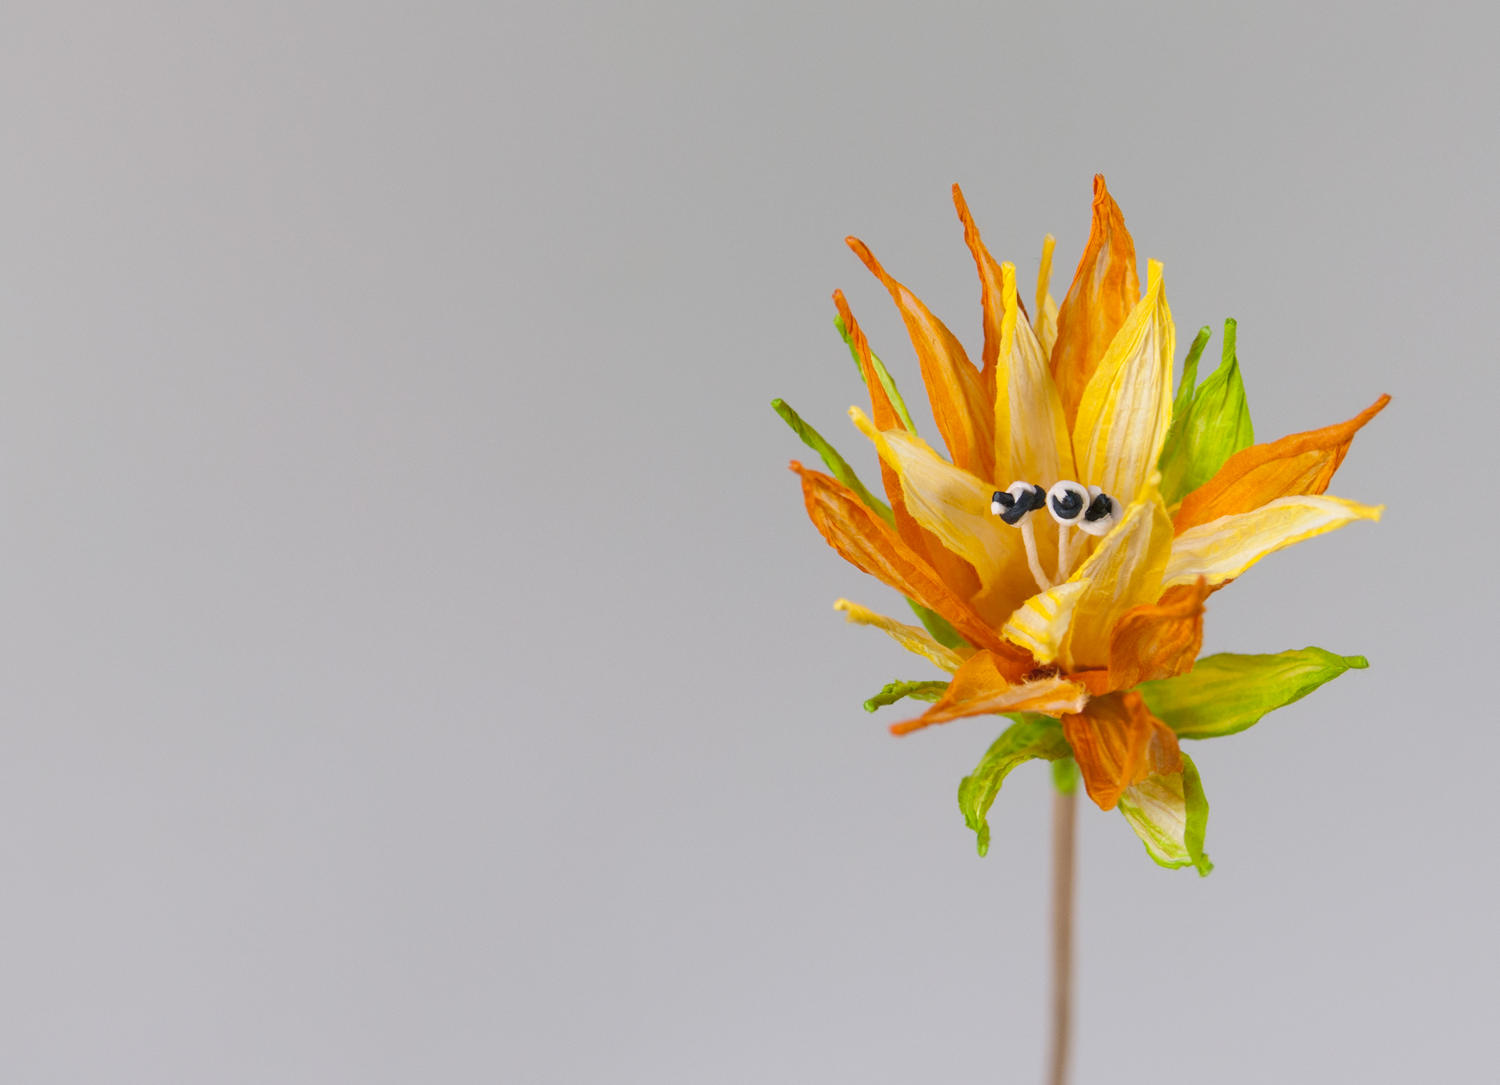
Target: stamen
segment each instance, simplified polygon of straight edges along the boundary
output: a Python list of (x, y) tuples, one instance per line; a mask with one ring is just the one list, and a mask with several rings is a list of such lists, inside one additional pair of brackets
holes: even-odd
[(1071, 564), (1073, 556), (1071, 542), (1071, 531), (1068, 524), (1060, 522), (1058, 528), (1058, 555), (1056, 576), (1059, 584), (1067, 580), (1071, 572)]
[(1040, 589), (1046, 591), (1052, 587), (1052, 583), (1047, 577), (1040, 563), (1031, 516), (1032, 513), (1046, 507), (1047, 494), (1041, 487), (1022, 482), (1015, 482), (1005, 491), (997, 491), (992, 494), (991, 514), (999, 515), (1006, 524), (1020, 527), (1030, 569)]
[(1034, 532), (1034, 528), (1029, 514), (1020, 524), (1025, 549), (1029, 566), (1035, 580), (1041, 591), (1048, 591), (1053, 585), (1044, 572), (1040, 563)]

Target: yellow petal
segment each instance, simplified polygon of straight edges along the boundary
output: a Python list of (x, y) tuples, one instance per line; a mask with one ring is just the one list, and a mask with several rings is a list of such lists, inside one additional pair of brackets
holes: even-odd
[(1253, 511), (1223, 517), (1185, 531), (1174, 540), (1164, 579), (1164, 588), (1193, 582), (1202, 575), (1210, 586), (1236, 577), (1270, 553), (1360, 519), (1378, 521), (1384, 506), (1366, 506), (1331, 496), (1303, 495), (1276, 499)]
[(1049, 234), (1044, 237), (1043, 251), (1038, 276), (1035, 314), (1033, 318), (1032, 327), (1046, 358), (1050, 359), (1057, 336), (1058, 304), (1050, 293), (1050, 281), (1052, 258), (1056, 243), (1055, 237)]
[(1127, 506), (1120, 523), (1101, 539), (1096, 549), (1070, 579), (1093, 582), (1076, 603), (1064, 653), (1070, 671), (1109, 666), (1111, 633), (1117, 621), (1134, 606), (1155, 601), (1161, 594), (1162, 580), (1172, 546), (1172, 524), (1158, 490), (1159, 474), (1152, 474), (1139, 499)]
[(1036, 589), (1027, 565), (1021, 533), (990, 513), (993, 486), (947, 462), (921, 440), (898, 430), (878, 431), (856, 407), (849, 414), (857, 427), (874, 442), (882, 461), (890, 466), (899, 477), (904, 503), (918, 524), (933, 534), (947, 549), (969, 562), (979, 577), (981, 592), (972, 602), (981, 613), (999, 623)]
[(1116, 335), (1083, 392), (1073, 433), (1073, 442), (1082, 484), (1099, 486), (1116, 500), (1129, 503), (1155, 468), (1172, 418), (1172, 374), (1175, 333), (1162, 282), (1162, 264), (1152, 260), (1148, 265), (1148, 289)]
[(924, 656), (939, 667), (951, 673), (957, 672), (965, 657), (939, 643), (922, 628), (898, 622), (845, 599), (840, 599), (833, 604), (835, 609), (845, 612), (850, 623), (875, 627), (885, 632), (910, 652)]
[(1059, 480), (1075, 478), (1071, 444), (1061, 402), (1040, 343), (1019, 310), (1014, 265), (1007, 263), (1001, 265), (1004, 312), (999, 353), (995, 375), (995, 482), (1003, 488), (1018, 480), (1049, 488)]
[(1029, 650), (1040, 664), (1052, 663), (1059, 655), (1078, 600), (1093, 583), (1088, 579), (1073, 580), (1027, 599), (1011, 616), (1001, 631), (1001, 635), (1012, 642)]

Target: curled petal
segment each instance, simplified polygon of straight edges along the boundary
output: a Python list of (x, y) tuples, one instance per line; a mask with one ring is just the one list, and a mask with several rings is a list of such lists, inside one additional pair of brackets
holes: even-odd
[(891, 725), (892, 734), (902, 735), (928, 726), (975, 715), (1015, 712), (1033, 712), (1057, 717), (1083, 709), (1089, 696), (1082, 687), (1061, 677), (1052, 676), (1030, 681), (1019, 681), (1015, 668), (1009, 660), (987, 651), (979, 651), (958, 670), (943, 697), (920, 717)]
[(1373, 405), (1346, 422), (1316, 430), (1287, 436), (1277, 441), (1246, 448), (1229, 457), (1213, 478), (1184, 498), (1173, 522), (1178, 534), (1223, 516), (1249, 512), (1282, 497), (1323, 494), (1351, 445), (1355, 433), (1390, 402), (1390, 395), (1382, 395)]
[(1036, 311), (1031, 324), (1046, 358), (1050, 360), (1057, 337), (1058, 305), (1050, 293), (1050, 283), (1052, 259), (1056, 243), (1055, 237), (1049, 233), (1044, 239), (1042, 255), (1039, 268), (1036, 297)]
[(1004, 312), (999, 360), (995, 372), (995, 458), (996, 480), (1003, 485), (1022, 480), (1049, 489), (1058, 481), (1075, 477), (1072, 445), (1059, 396), (1050, 374), (1042, 348), (1019, 306), (1014, 266), (1006, 262), (1001, 269)]
[(1138, 692), (1123, 692), (1092, 698), (1081, 712), (1062, 716), (1063, 730), (1074, 752), (1089, 796), (1102, 810), (1112, 809), (1126, 789), (1150, 777), (1181, 772), (1182, 761), (1175, 733), (1151, 714)]
[(1187, 530), (1174, 539), (1162, 587), (1190, 584), (1202, 576), (1209, 585), (1217, 585), (1236, 577), (1270, 553), (1361, 519), (1378, 521), (1384, 506), (1372, 507), (1329, 496), (1308, 495), (1276, 499), (1250, 512), (1225, 516)]
[(1078, 601), (1093, 583), (1088, 578), (1070, 581), (1031, 597), (1015, 610), (1000, 632), (1006, 639), (1029, 651), (1040, 664), (1051, 664), (1060, 653)]
[(851, 237), (845, 241), (888, 290), (901, 313), (916, 352), (934, 417), (955, 465), (988, 479), (993, 473), (992, 408), (979, 371), (970, 362), (960, 343), (915, 295), (886, 272), (863, 242)]
[(1129, 689), (1143, 681), (1172, 678), (1191, 669), (1202, 647), (1204, 601), (1213, 590), (1202, 576), (1193, 584), (1168, 588), (1156, 603), (1138, 606), (1125, 613), (1115, 625), (1111, 634), (1109, 681), (1113, 689)]
[(898, 622), (845, 599), (840, 599), (834, 603), (834, 609), (845, 612), (848, 622), (877, 628), (886, 633), (909, 651), (924, 656), (939, 667), (951, 673), (956, 672), (963, 663), (965, 656), (939, 643), (925, 630), (919, 627)]
[(1068, 425), (1072, 428), (1085, 390), (1102, 358), (1138, 301), (1139, 289), (1134, 246), (1120, 210), (1107, 191), (1102, 174), (1094, 177), (1093, 215), (1089, 239), (1070, 288), (1057, 314), (1056, 341), (1051, 353), (1051, 369), (1061, 397)]
[(982, 356), (983, 368), (982, 373), (988, 390), (992, 393), (994, 368), (999, 357), (1004, 309), (1002, 298), (1002, 277), (1000, 265), (995, 261), (984, 245), (959, 185), (955, 183), (952, 188), (954, 203), (964, 228), (965, 240), (975, 261), (981, 285), (984, 340)]
[(1001, 639), (964, 600), (958, 597), (921, 558), (851, 491), (831, 477), (804, 467), (800, 462), (792, 461), (790, 467), (800, 476), (809, 517), (827, 541), (849, 562), (943, 617), (961, 636), (977, 647), (989, 648), (1018, 667), (1030, 666), (1030, 657)]

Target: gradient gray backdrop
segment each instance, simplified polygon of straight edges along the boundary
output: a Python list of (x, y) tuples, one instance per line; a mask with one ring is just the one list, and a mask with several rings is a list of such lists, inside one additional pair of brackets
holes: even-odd
[(1077, 1083), (1493, 1081), (1497, 1010), (1495, 625), (1497, 24), (1489, 4), (544, 4), (34, 2), (6, 7), (0, 73), (0, 1081), (27, 1083), (893, 1083), (1037, 1080), (1044, 1041), (1047, 781), (1036, 764), (1017, 771), (996, 804), (993, 854), (977, 859), (953, 795), (1000, 725), (973, 719), (897, 741), (859, 703), (888, 679), (929, 672), (875, 632), (845, 626), (830, 604), (843, 595), (896, 613), (893, 594), (838, 560), (807, 523), (787, 459), (808, 456), (766, 404), (783, 395), (873, 477), (875, 460), (843, 415), (864, 393), (830, 323), (839, 286), (914, 399), (916, 364), (888, 299), (841, 241), (857, 233), (978, 351), (979, 293), (948, 194), (961, 181), (992, 250), (1030, 282), (1044, 232), (1057, 234), (1059, 297), (1087, 234), (1091, 174), (1104, 171), (1145, 257), (1161, 258), (1180, 337), (1232, 317), (1260, 438), (1342, 421), (1387, 391), (1395, 403), (1359, 436), (1333, 490), (1388, 514), (1270, 559), (1212, 601), (1207, 650), (1272, 651), (1315, 644), (1372, 662), (1240, 737), (1193, 746), (1211, 801), (1212, 878), (1155, 868), (1120, 817), (1082, 809)]

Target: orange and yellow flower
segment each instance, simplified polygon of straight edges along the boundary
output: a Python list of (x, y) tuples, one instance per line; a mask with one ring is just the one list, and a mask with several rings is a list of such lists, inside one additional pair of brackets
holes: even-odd
[(854, 237), (847, 243), (892, 295), (909, 333), (947, 457), (919, 438), (895, 383), (868, 344), (841, 292), (834, 294), (839, 324), (870, 394), (869, 412), (851, 407), (853, 423), (876, 446), (888, 506), (865, 488), (835, 451), (779, 399), (775, 408), (823, 458), (831, 476), (797, 464), (809, 516), (826, 540), (848, 560), (906, 596), (923, 625), (904, 624), (842, 599), (836, 605), (853, 622), (874, 626), (953, 676), (949, 682), (895, 682), (866, 705), (870, 709), (909, 695), (935, 702), (922, 715), (891, 726), (897, 735), (964, 717), (1002, 713), (1013, 721), (960, 789), (960, 803), (984, 853), (988, 840), (987, 812), (1007, 772), (1025, 759), (1076, 760), (1087, 794), (1103, 809), (1120, 808), (1159, 864), (1211, 869), (1201, 847), (1208, 809), (1197, 773), (1178, 740), (1232, 734), (1364, 660), (1312, 648), (1266, 656), (1215, 655), (1199, 661), (1205, 599), (1270, 553), (1359, 519), (1378, 520), (1381, 510), (1324, 494), (1358, 429), (1387, 404), (1386, 395), (1349, 422), (1256, 445), (1240, 379), (1232, 321), (1227, 322), (1222, 363), (1200, 386), (1196, 369), (1210, 329), (1198, 332), (1173, 395), (1175, 334), (1160, 263), (1149, 260), (1142, 292), (1132, 238), (1101, 177), (1096, 177), (1091, 235), (1062, 305), (1048, 291), (1054, 239), (1046, 237), (1032, 312), (1018, 295), (1014, 265), (993, 260), (956, 184), (953, 198), (980, 278), (984, 336), (980, 367), (974, 365), (955, 336)]

